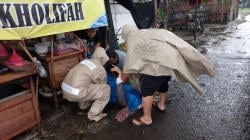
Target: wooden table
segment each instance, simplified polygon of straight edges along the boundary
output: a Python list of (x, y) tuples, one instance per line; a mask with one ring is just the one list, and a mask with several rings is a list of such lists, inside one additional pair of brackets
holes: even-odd
[(49, 54), (43, 57), (38, 57), (42, 64), (45, 68), (48, 74), (49, 75), (45, 78), (41, 78), (40, 81), (40, 85), (46, 85), (52, 89), (52, 90), (54, 105), (57, 109), (58, 107), (58, 100), (57, 91), (60, 89), (62, 81), (70, 69), (84, 59), (84, 50), (79, 50), (81, 51), (76, 51), (68, 53), (63, 55), (57, 56), (52, 56)]
[(30, 70), (18, 72), (9, 72), (5, 74), (1, 74), (0, 77), (0, 84), (4, 84), (12, 81), (16, 81), (16, 80), (31, 76), (32, 75), (36, 74), (36, 70), (33, 69), (32, 71), (32, 69)]
[[(37, 126), (40, 130), (40, 115), (38, 106), (38, 102), (33, 77), (35, 77), (36, 73), (37, 73), (35, 69), (30, 69), (30, 70), (18, 72), (9, 72), (5, 74), (1, 74), (0, 77), (0, 85), (7, 85), (7, 86), (16, 81), (21, 80), (28, 80), (28, 86), (27, 90), (25, 90), (17, 94), (12, 95), (2, 99), (0, 99), (0, 139), (10, 139), (28, 129), (34, 126)], [(5, 94), (1, 90), (0, 93)]]

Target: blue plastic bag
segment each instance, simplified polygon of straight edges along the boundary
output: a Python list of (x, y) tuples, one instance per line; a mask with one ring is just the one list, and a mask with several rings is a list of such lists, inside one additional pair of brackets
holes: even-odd
[(117, 103), (118, 102), (118, 98), (117, 95), (118, 97), (117, 90), (116, 79), (112, 74), (108, 73), (107, 76), (107, 84), (110, 86), (111, 90), (110, 101), (108, 102), (112, 105)]
[(127, 104), (128, 107), (131, 112), (135, 112), (138, 108), (139, 105), (141, 105), (142, 99), (141, 100), (141, 95), (138, 91), (133, 88), (132, 87), (131, 85), (127, 83), (128, 84), (124, 84), (124, 91)]

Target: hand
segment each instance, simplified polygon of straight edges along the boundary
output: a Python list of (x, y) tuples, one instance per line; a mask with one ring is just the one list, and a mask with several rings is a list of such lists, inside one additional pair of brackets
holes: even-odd
[(114, 67), (112, 68), (111, 69), (112, 72), (117, 72), (118, 73), (118, 77), (122, 78), (121, 77), (122, 75), (122, 71), (119, 69), (120, 68), (114, 65), (111, 65)]
[(101, 47), (99, 42), (95, 44), (94, 48)]

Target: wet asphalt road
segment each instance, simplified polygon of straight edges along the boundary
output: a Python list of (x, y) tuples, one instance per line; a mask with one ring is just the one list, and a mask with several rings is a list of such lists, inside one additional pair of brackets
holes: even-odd
[(200, 77), (199, 82), (204, 88), (206, 92), (201, 96), (196, 93), (189, 84), (173, 82), (170, 85), (171, 87), (169, 92), (170, 96), (167, 105), (166, 113), (164, 114), (153, 110), (153, 125), (150, 127), (143, 127), (133, 126), (131, 123), (132, 118), (141, 114), (141, 112), (139, 112), (122, 123), (118, 123), (113, 120), (114, 114), (109, 117), (109, 123), (106, 124), (105, 127), (92, 134), (76, 135), (69, 138), (78, 139), (109, 139), (120, 140), (125, 139), (131, 140), (135, 139), (176, 140), (249, 140), (250, 138), (250, 56), (250, 16), (246, 16), (247, 22), (237, 25), (232, 25), (220, 34), (206, 36), (203, 38), (207, 43), (201, 47), (209, 48), (206, 55), (214, 64), (217, 70), (217, 75), (212, 78), (205, 76)]

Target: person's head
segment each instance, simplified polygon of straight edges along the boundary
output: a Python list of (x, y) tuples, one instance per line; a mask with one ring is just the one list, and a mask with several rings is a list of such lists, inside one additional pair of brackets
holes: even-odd
[(93, 28), (89, 29), (86, 29), (85, 31), (88, 37), (90, 38), (94, 38), (96, 34), (97, 29)]
[(136, 31), (139, 29), (135, 26), (131, 25), (124, 25), (122, 28), (122, 39), (124, 39), (126, 41), (128, 37), (129, 33), (134, 32), (132, 31)]
[(109, 50), (106, 52), (109, 58), (109, 59), (104, 66), (105, 70), (109, 73), (112, 72), (110, 70), (113, 66), (114, 65), (118, 65), (119, 61), (119, 57), (117, 53), (113, 50)]
[(105, 65), (109, 60), (109, 58), (107, 54), (106, 53), (105, 49), (101, 47), (97, 47), (94, 52), (91, 58), (91, 59), (95, 59), (101, 63), (101, 65)]
[(119, 57), (117, 53), (113, 50), (109, 50), (106, 52), (109, 58), (108, 64), (109, 63), (113, 65), (117, 65), (119, 62)]

